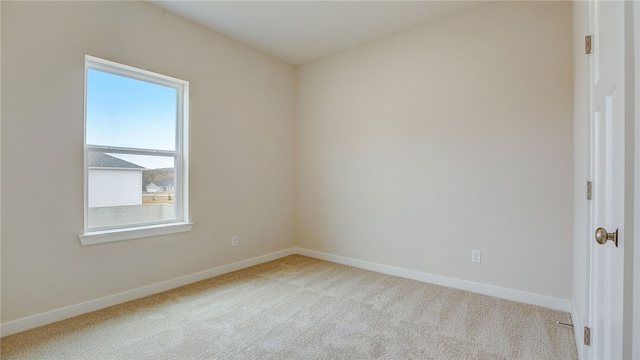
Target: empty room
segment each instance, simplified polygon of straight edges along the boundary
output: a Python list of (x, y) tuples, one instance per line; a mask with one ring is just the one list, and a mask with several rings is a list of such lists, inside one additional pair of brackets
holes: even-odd
[(640, 3), (633, 1), (144, 1), (0, 1), (1, 171), (0, 316), (1, 358), (22, 359), (640, 359), (640, 74)]

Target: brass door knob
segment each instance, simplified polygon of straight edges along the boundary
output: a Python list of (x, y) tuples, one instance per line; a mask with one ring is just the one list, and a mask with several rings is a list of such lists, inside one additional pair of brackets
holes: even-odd
[(616, 247), (618, 247), (618, 229), (611, 233), (608, 233), (603, 227), (599, 227), (595, 232), (595, 240), (600, 244), (605, 244), (608, 240), (613, 241)]

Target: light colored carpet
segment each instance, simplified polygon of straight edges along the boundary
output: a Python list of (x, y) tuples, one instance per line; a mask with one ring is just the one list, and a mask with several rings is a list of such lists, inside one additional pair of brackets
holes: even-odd
[(571, 322), (570, 314), (354, 268), (298, 255), (294, 255), (162, 293), (3, 338), (1, 342), (1, 359), (323, 359), (464, 359), (573, 359), (577, 357), (571, 328), (556, 325), (555, 321)]

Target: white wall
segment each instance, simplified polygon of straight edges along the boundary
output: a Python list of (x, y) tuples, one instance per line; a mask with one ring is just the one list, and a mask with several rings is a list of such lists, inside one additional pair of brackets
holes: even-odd
[[(296, 235), (299, 247), (321, 252), (568, 300), (572, 298), (572, 178), (572, 15), (570, 3), (542, 2), (495, 2), (417, 29), (316, 61), (299, 69), (296, 132)], [(483, 264), (475, 265), (470, 262), (471, 249), (483, 250)]]
[[(435, 274), (570, 300), (572, 292), (572, 164), (571, 5), (566, 3), (495, 3), (304, 66), (300, 70), (143, 2), (1, 2), (2, 160), (2, 323), (145, 286), (294, 246), (294, 193), (298, 247)], [(85, 53), (190, 81), (191, 128), (190, 203), (193, 232), (82, 247), (77, 238), (83, 227), (82, 184), (83, 71)], [(470, 249), (483, 250), (483, 265), (470, 264)], [(47, 183), (61, 191), (51, 192), (41, 187), (42, 178), (33, 174), (46, 174)], [(240, 235), (240, 247), (230, 247), (230, 236)]]
[(118, 206), (127, 205), (138, 205), (142, 204), (142, 174), (141, 170), (92, 169), (88, 170), (88, 205), (90, 208), (97, 207)]
[[(53, 310), (285, 249), (293, 247), (294, 84), (295, 74), (293, 67), (144, 2), (1, 2), (2, 69), (2, 200), (1, 319), (2, 323)], [(194, 224), (192, 232), (81, 247), (77, 236), (83, 232), (83, 78), (85, 53), (189, 81), (191, 124), (190, 159), (191, 219)], [(240, 247), (230, 247), (232, 235), (240, 236)]]

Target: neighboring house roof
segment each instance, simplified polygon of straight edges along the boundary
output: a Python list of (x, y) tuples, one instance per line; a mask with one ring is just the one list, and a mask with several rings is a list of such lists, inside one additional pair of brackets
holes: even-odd
[(89, 166), (96, 168), (111, 168), (138, 169), (143, 170), (145, 168), (136, 164), (99, 152), (90, 151)]
[(174, 184), (173, 180), (162, 180), (155, 183), (156, 185), (162, 187), (169, 186), (173, 186)]
[(145, 186), (148, 188), (157, 188), (157, 185), (152, 182), (147, 185)]

